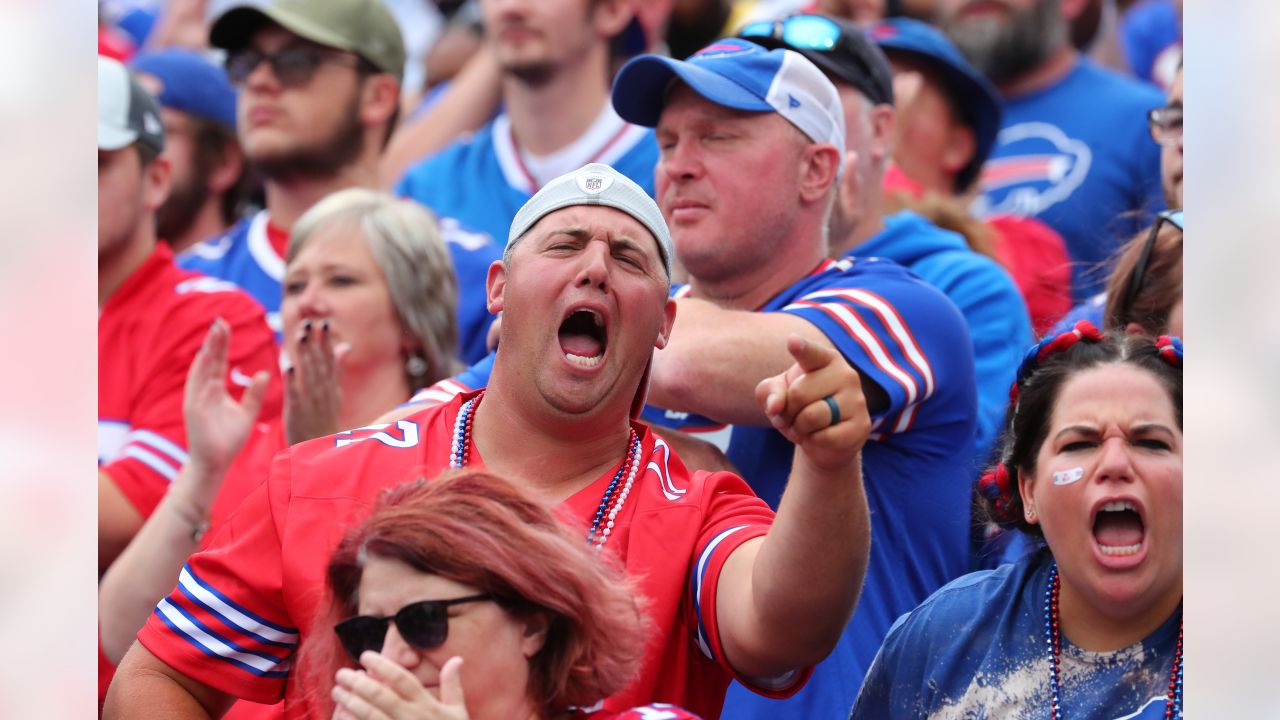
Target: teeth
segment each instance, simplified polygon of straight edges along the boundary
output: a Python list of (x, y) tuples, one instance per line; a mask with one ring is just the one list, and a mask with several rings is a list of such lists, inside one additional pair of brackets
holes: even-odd
[(1136, 554), (1141, 548), (1141, 543), (1128, 546), (1109, 546), (1101, 545), (1099, 546), (1102, 553), (1109, 556), (1124, 556)]
[(1126, 511), (1126, 510), (1136, 512), (1136, 508), (1130, 501), (1113, 501), (1107, 503), (1102, 507), (1102, 511), (1113, 512)]
[(599, 364), (603, 355), (599, 355), (591, 357), (580, 356), (572, 353), (565, 353), (565, 357), (575, 364), (586, 367), (593, 367)]
[(600, 314), (595, 311), (589, 310), (588, 311), (591, 315), (594, 322), (597, 328), (603, 328), (604, 325), (603, 318)]

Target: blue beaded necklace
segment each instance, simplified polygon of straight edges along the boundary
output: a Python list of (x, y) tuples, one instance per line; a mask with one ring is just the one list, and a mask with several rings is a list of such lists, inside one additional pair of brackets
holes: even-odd
[[(598, 551), (602, 549), (615, 525), (616, 518), (628, 497), (638, 472), (641, 442), (633, 427), (630, 431), (627, 454), (605, 491), (595, 514), (586, 539)], [(475, 411), (483, 397), (483, 390), (478, 395), (463, 403), (455, 423), (450, 452), (450, 468), (460, 469), (468, 464), (472, 440), (472, 431)]]
[[(1056, 561), (1050, 564), (1049, 579), (1045, 593), (1045, 621), (1044, 634), (1049, 652), (1051, 676), (1051, 720), (1062, 720), (1061, 703), (1060, 661), (1061, 641), (1059, 610), (1060, 580)], [(1182, 672), (1183, 640), (1183, 629), (1180, 621), (1179, 633), (1172, 666), (1166, 701), (1165, 716), (1167, 720), (1182, 716), (1183, 679)]]

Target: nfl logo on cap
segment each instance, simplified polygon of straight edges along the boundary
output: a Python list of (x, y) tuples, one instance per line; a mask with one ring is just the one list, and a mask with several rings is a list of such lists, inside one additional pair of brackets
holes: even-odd
[(583, 173), (578, 177), (580, 187), (584, 192), (593, 194), (602, 192), (612, 181), (612, 179), (600, 174), (587, 172), (589, 173)]

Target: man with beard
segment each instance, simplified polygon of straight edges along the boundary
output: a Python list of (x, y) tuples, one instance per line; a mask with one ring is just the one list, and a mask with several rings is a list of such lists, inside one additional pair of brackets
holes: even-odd
[[(351, 187), (378, 188), (378, 161), (397, 120), (405, 53), (400, 28), (380, 0), (282, 0), (273, 4), (237, 3), (223, 12), (210, 27), (210, 43), (227, 51), (226, 68), (229, 79), (239, 87), (238, 130), (245, 153), (264, 181), (267, 209), (243, 221), (222, 236), (194, 246), (182, 260), (182, 266), (238, 283), (263, 304), (274, 329), (279, 333), (279, 310), (289, 228), (304, 211), (331, 192)], [(460, 340), (484, 339), (491, 318), (484, 309), (483, 280), (489, 264), (501, 254), (495, 243), (460, 243), (446, 235), (461, 289), (458, 313)]]
[[(650, 131), (624, 122), (609, 103), (612, 55), (611, 44), (615, 38), (643, 48), (643, 43), (632, 42), (639, 31), (631, 0), (481, 0), (486, 42), (500, 69), (502, 113), (475, 133), (411, 168), (396, 186), (396, 193), (425, 203), (440, 215), (442, 228), (469, 233), (480, 239), (502, 238), (519, 208), (548, 181), (587, 163), (598, 162), (612, 166), (652, 194), (657, 149)], [(485, 354), (463, 356), (468, 363), (477, 361)]]
[(130, 66), (138, 79), (159, 101), (167, 140), (164, 154), (173, 169), (170, 195), (157, 212), (157, 233), (177, 254), (195, 244), (224, 232), (236, 221), (250, 182), (249, 168), (236, 136), (236, 95), (222, 70), (199, 54), (185, 49), (172, 48), (143, 52), (132, 59)]
[(963, 54), (996, 85), (1004, 100), (1004, 116), (996, 145), (983, 171), (978, 209), (980, 215), (1009, 214), (1040, 219), (1062, 235), (1073, 263), (1072, 292), (1076, 302), (1101, 290), (1107, 273), (1101, 264), (1160, 208), (1159, 151), (1150, 141), (1145, 121), (1147, 112), (1163, 102), (1156, 89), (1100, 67), (1081, 55), (1070, 42), (1069, 24), (1085, 5), (1084, 0), (943, 0), (939, 3), (940, 25)]

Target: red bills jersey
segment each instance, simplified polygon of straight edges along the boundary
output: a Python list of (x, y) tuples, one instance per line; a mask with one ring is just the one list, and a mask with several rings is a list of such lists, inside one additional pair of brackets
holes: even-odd
[(261, 414), (266, 420), (279, 413), (278, 352), (260, 306), (231, 284), (178, 269), (167, 245), (159, 242), (153, 254), (123, 282), (102, 307), (98, 322), (98, 464), (143, 517), (149, 516), (186, 460), (186, 439), (182, 409), (184, 387), (188, 369), (215, 318), (222, 317), (231, 328), (227, 381), (229, 390), (238, 397), (255, 373), (264, 369), (273, 374), (272, 387)]
[[(311, 626), (323, 599), (325, 565), (345, 531), (365, 518), (380, 491), (416, 477), (433, 477), (448, 467), (452, 430), (462, 402), (476, 394), (469, 393), (386, 426), (375, 426), (295, 445), (274, 458), (268, 479), (235, 511), (209, 549), (193, 556), (181, 573), (178, 587), (160, 603), (138, 637), (142, 644), (163, 661), (192, 678), (236, 696), (260, 702), (273, 702), (286, 695), (285, 715), (304, 717), (306, 689), (287, 681), (294, 649), (311, 631), (329, 631)], [(618, 556), (644, 596), (654, 628), (639, 676), (627, 689), (607, 699), (601, 709), (617, 713), (651, 702), (673, 703), (704, 717), (718, 717), (728, 682), (736, 676), (724, 657), (716, 614), (717, 585), (725, 561), (738, 546), (767, 532), (774, 514), (739, 477), (726, 473), (689, 473), (663, 440), (637, 422), (634, 427), (642, 442), (640, 473), (604, 549)], [(586, 534), (600, 500), (616, 470), (615, 466), (555, 509), (562, 521)], [(766, 683), (739, 678), (779, 698), (796, 691), (808, 676), (804, 671)], [(471, 467), (484, 467), (474, 446), (470, 458)], [(621, 462), (627, 449), (620, 443), (617, 459)]]

